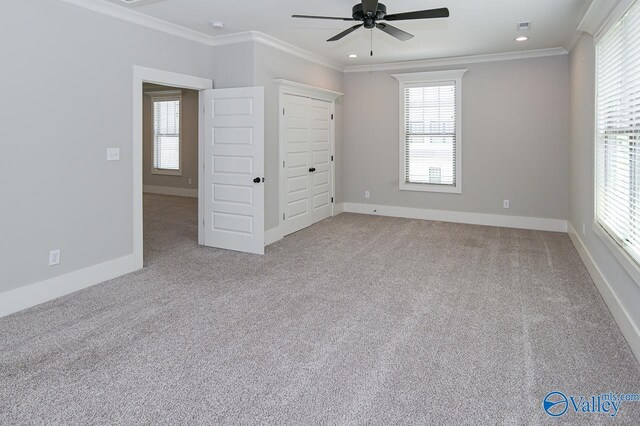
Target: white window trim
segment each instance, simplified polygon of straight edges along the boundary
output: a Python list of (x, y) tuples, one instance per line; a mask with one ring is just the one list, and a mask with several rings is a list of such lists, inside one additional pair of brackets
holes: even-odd
[[(462, 194), (462, 125), (462, 77), (469, 70), (465, 69), (453, 70), (395, 74), (391, 74), (399, 83), (399, 189), (404, 190)], [(441, 185), (410, 183), (405, 182), (406, 172), (406, 152), (405, 148), (406, 136), (404, 94), (405, 88), (423, 84), (426, 85), (433, 85), (439, 83), (449, 83), (455, 81), (456, 91), (456, 152), (455, 165), (456, 171), (455, 186), (449, 185)]]
[[(156, 175), (178, 176), (182, 176), (183, 172), (182, 165), (183, 148), (182, 144), (183, 124), (183, 100), (181, 91), (171, 90), (173, 91), (150, 92), (146, 93), (151, 96), (152, 122), (152, 127), (151, 131), (152, 137), (152, 147), (151, 174)], [(179, 148), (179, 170), (163, 169), (155, 168), (156, 146), (154, 102), (159, 101), (174, 100), (178, 99), (180, 107)]]
[(593, 217), (592, 230), (597, 237), (610, 252), (635, 283), (636, 285), (640, 286), (640, 265), (625, 246), (625, 243), (611, 233), (604, 224), (600, 223), (597, 216), (597, 166), (598, 122), (598, 88), (597, 45), (604, 38), (608, 32), (619, 20), (623, 18), (629, 8), (633, 5), (635, 0), (622, 0), (609, 15), (604, 22), (594, 38), (596, 48), (594, 90), (595, 96), (594, 121), (593, 126), (594, 132), (593, 151), (594, 155), (593, 168), (593, 189), (594, 193), (593, 204)]

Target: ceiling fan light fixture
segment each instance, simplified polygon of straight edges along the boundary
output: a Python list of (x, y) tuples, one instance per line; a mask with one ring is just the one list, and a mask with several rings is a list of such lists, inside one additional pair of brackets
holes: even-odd
[(448, 8), (442, 8), (416, 11), (393, 14), (387, 14), (386, 6), (377, 0), (359, 0), (361, 1), (352, 7), (352, 15), (350, 18), (344, 17), (322, 16), (310, 15), (292, 15), (293, 18), (318, 19), (357, 22), (361, 22), (353, 26), (327, 40), (329, 42), (334, 42), (340, 40), (355, 31), (361, 28), (372, 29), (376, 28), (392, 36), (401, 41), (406, 41), (414, 37), (413, 35), (386, 23), (382, 23), (377, 21), (398, 21), (428, 19), (441, 18), (448, 18), (450, 15)]
[(351, 58), (356, 58), (359, 56), (356, 54), (349, 54), (348, 57)]
[(519, 42), (523, 42), (529, 40), (529, 37), (522, 35), (523, 36), (519, 36), (515, 38), (515, 41)]

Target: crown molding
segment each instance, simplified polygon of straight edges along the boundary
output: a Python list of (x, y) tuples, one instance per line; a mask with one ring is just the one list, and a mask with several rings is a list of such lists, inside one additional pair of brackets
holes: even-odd
[(590, 6), (578, 27), (578, 31), (586, 32), (594, 37), (597, 43), (606, 33), (627, 11), (634, 3), (635, 0), (594, 0)]
[(343, 73), (345, 68), (343, 65), (328, 59), (320, 55), (313, 53), (281, 40), (261, 32), (254, 31), (255, 37), (255, 41), (264, 45), (272, 47), (301, 58), (324, 66)]
[(344, 66), (321, 56), (258, 31), (248, 31), (212, 36), (159, 19), (103, 0), (60, 0), (66, 3), (72, 4), (89, 10), (175, 36), (192, 41), (214, 47), (247, 42), (254, 42), (263, 44), (301, 58), (338, 71), (343, 72)]
[(144, 14), (135, 10), (130, 9), (102, 0), (61, 0), (61, 1), (90, 10), (105, 15), (139, 25), (175, 36), (203, 44), (211, 45), (211, 36)]
[(578, 26), (578, 32), (585, 32), (596, 37), (606, 23), (609, 17), (618, 4), (625, 3), (631, 4), (631, 0), (618, 1), (606, 0), (593, 0), (587, 10)]
[(365, 65), (346, 66), (344, 72), (348, 73), (399, 70), (426, 68), (442, 66), (449, 66), (488, 62), (515, 60), (565, 55), (569, 52), (563, 47), (533, 50), (514, 52), (466, 56), (424, 60), (397, 62)]

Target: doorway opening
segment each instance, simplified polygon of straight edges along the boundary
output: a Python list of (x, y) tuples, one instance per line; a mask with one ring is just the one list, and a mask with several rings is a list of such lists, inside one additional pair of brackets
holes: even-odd
[(178, 251), (186, 245), (198, 244), (198, 171), (199, 167), (198, 148), (199, 123), (198, 119), (199, 101), (199, 92), (195, 90), (143, 82), (143, 170), (143, 206), (144, 262), (148, 265), (165, 254)]
[[(198, 183), (202, 181), (202, 169), (199, 165), (201, 161), (203, 145), (202, 108), (204, 100), (204, 91), (213, 88), (213, 80), (144, 67), (134, 66), (133, 71), (133, 242), (133, 252), (136, 270), (142, 268), (144, 263), (144, 254), (143, 201), (144, 197), (155, 196), (150, 207), (162, 213), (155, 219), (161, 222), (163, 213), (175, 219), (181, 215), (175, 212), (181, 208), (170, 200), (183, 201), (185, 205), (196, 204), (197, 208), (195, 213), (198, 244), (202, 242), (202, 187)], [(166, 226), (160, 236), (154, 237), (165, 242), (172, 238), (172, 233), (180, 232), (180, 226)], [(153, 109), (153, 98), (156, 98), (159, 115), (165, 114), (164, 122), (158, 119), (158, 128), (154, 130)], [(194, 172), (185, 173), (185, 154), (195, 157), (196, 168)], [(188, 131), (175, 120), (183, 118), (186, 112), (189, 116)], [(185, 152), (184, 139), (186, 135), (196, 145)], [(173, 191), (173, 195), (167, 194), (151, 194), (160, 191), (157, 187), (175, 188), (163, 191)], [(184, 208), (193, 216), (193, 206)], [(175, 138), (183, 138), (182, 148)], [(182, 114), (175, 112), (176, 107), (181, 107)], [(145, 121), (145, 102), (148, 107), (147, 116)], [(193, 98), (196, 98), (196, 106), (193, 110)], [(187, 154), (193, 147), (196, 153)], [(190, 104), (185, 111), (186, 100)], [(149, 148), (144, 150), (146, 141)], [(145, 141), (145, 132), (149, 138)], [(160, 139), (154, 143), (153, 138)]]

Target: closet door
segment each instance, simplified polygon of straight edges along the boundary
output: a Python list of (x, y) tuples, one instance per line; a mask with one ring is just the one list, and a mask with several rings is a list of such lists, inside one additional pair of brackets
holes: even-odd
[(330, 137), (331, 127), (331, 103), (329, 102), (312, 99), (310, 100), (311, 120), (310, 169), (309, 177), (310, 181), (310, 195), (311, 223), (315, 223), (330, 217), (332, 213), (332, 180), (331, 157), (331, 141)]
[(281, 129), (283, 133), (285, 154), (283, 167), (284, 171), (284, 212), (283, 231), (285, 235), (295, 232), (312, 224), (311, 211), (311, 192), (309, 175), (311, 167), (311, 121), (312, 113), (311, 102), (309, 98), (291, 95), (283, 95), (283, 125)]

